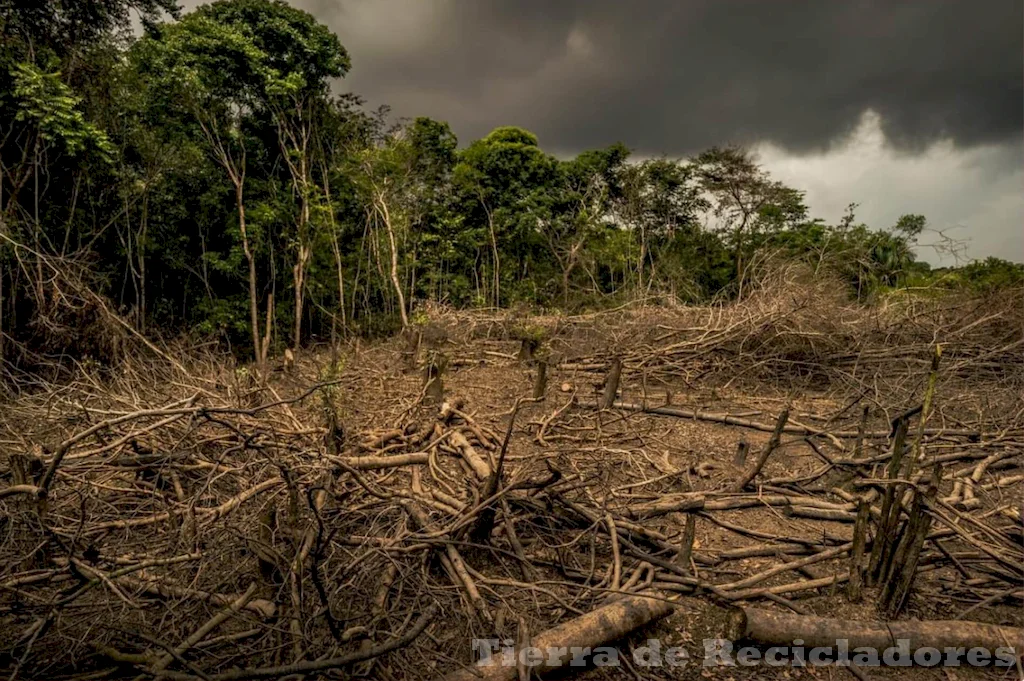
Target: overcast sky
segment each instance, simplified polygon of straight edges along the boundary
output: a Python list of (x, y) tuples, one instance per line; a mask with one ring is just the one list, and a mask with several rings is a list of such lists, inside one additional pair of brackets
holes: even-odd
[[(519, 125), (537, 133), (544, 149), (562, 156), (621, 140), (641, 156), (685, 157), (712, 145), (743, 144), (758, 150), (763, 165), (781, 179), (805, 190), (814, 215), (836, 221), (850, 202), (859, 203), (858, 217), (875, 227), (891, 226), (903, 212), (924, 213), (931, 225), (953, 239), (968, 240), (968, 257), (1024, 258), (1024, 0), (476, 0), (290, 0), (334, 29), (350, 53), (354, 67), (340, 87), (363, 95), (371, 105), (390, 104), (397, 116), (429, 116), (449, 122), (464, 144), (500, 125)], [(937, 263), (934, 253), (921, 251), (924, 258)], [(940, 240), (934, 233), (921, 241)]]

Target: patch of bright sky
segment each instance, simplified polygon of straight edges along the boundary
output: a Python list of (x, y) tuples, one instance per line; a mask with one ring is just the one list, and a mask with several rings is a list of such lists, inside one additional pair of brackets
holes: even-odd
[[(934, 265), (946, 265), (993, 256), (1019, 262), (1024, 260), (1024, 150), (1019, 143), (960, 148), (948, 141), (937, 142), (919, 153), (902, 153), (887, 144), (878, 114), (866, 111), (854, 132), (824, 152), (798, 156), (767, 142), (754, 147), (760, 162), (773, 176), (804, 191), (813, 216), (835, 224), (852, 201), (858, 204), (857, 220), (875, 228), (892, 226), (903, 213), (925, 214), (930, 230), (921, 236), (918, 256)], [(948, 249), (950, 240), (956, 243), (952, 253)]]

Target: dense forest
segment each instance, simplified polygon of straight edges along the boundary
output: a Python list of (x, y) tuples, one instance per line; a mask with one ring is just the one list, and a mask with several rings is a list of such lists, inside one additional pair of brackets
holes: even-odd
[(995, 286), (1022, 281), (1022, 267), (998, 259), (937, 273), (915, 258), (914, 243), (926, 226), (923, 215), (905, 215), (894, 225), (867, 226), (857, 221), (854, 204), (834, 226), (812, 217), (801, 190), (773, 179), (745, 148), (717, 146), (688, 159), (637, 158), (621, 143), (563, 158), (545, 152), (534, 134), (516, 127), (499, 127), (481, 139), (460, 142), (445, 122), (424, 118), (395, 120), (386, 108), (368, 111), (358, 94), (342, 93), (351, 58), (336, 36), (307, 13), (276, 0), (221, 0), (183, 15), (172, 0), (1, 0), (0, 5), (0, 348), (6, 361), (24, 365), (53, 355), (103, 356), (98, 325), (121, 324), (146, 337), (213, 339), (261, 365), (273, 351), (351, 334), (380, 335), (414, 323), (428, 300), (456, 307), (600, 308), (637, 298), (665, 296), (686, 302), (742, 296), (745, 284), (768, 254), (796, 259), (847, 282), (851, 297), (867, 302), (878, 292), (906, 286)]

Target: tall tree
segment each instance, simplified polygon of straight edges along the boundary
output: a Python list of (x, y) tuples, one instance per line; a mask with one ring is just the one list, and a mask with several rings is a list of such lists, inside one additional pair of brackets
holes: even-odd
[(601, 231), (611, 209), (613, 197), (619, 193), (618, 184), (623, 165), (628, 158), (629, 150), (620, 143), (604, 149), (583, 152), (574, 159), (559, 163), (559, 183), (556, 201), (550, 219), (545, 221), (543, 231), (549, 248), (560, 269), (562, 301), (568, 304), (571, 275), (585, 257), (587, 242)]
[(723, 228), (728, 235), (735, 259), (735, 276), (741, 292), (744, 278), (744, 260), (751, 231), (759, 227), (776, 229), (796, 223), (806, 218), (807, 210), (803, 202), (803, 193), (773, 179), (758, 165), (750, 151), (737, 147), (714, 147), (704, 152), (694, 159), (693, 164), (703, 187), (712, 198), (714, 212), (723, 222)]
[[(259, 106), (260, 88), (253, 85), (257, 80), (273, 78), (266, 65), (267, 57), (239, 27), (222, 24), (207, 16), (208, 8), (186, 15), (181, 22), (163, 25), (151, 36), (141, 41), (136, 50), (140, 70), (151, 78), (151, 87), (165, 96), (165, 108), (191, 116), (197, 125), (210, 157), (222, 167), (233, 189), (239, 238), (247, 265), (250, 327), (254, 358), (259, 369), (265, 368), (270, 336), (269, 327), (261, 336), (256, 257), (246, 215), (247, 143), (244, 128), (247, 119)], [(268, 326), (272, 315), (273, 298), (268, 298), (267, 309)]]
[(541, 151), (535, 134), (515, 127), (500, 127), (463, 150), (455, 170), (455, 181), (472, 216), (471, 221), (485, 226), (490, 253), (491, 269), (490, 302), (499, 307), (502, 299), (502, 252), (520, 261), (510, 275), (524, 275), (520, 268), (531, 245), (538, 237), (538, 226), (548, 214), (557, 176), (555, 159)]
[(293, 279), (294, 306), (293, 347), (297, 350), (300, 345), (306, 282), (306, 271), (311, 257), (314, 238), (310, 217), (317, 187), (313, 180), (317, 136), (329, 104), (329, 80), (344, 76), (351, 65), (347, 53), (333, 33), (308, 13), (294, 8), (280, 0), (221, 0), (198, 10), (198, 14), (243, 36), (258, 50), (259, 62), (246, 71), (254, 97), (253, 105), (270, 114), (274, 123), (282, 159), (290, 175), (293, 195), (298, 205), (295, 217)]
[[(655, 259), (654, 247), (663, 245), (674, 237), (680, 229), (695, 225), (699, 211), (706, 209), (707, 205), (693, 179), (692, 167), (684, 163), (668, 159), (651, 159), (638, 163), (625, 166), (620, 173), (619, 188), (616, 198), (616, 211), (618, 218), (631, 232), (634, 238), (639, 240), (639, 254), (636, 260), (636, 284), (641, 292), (652, 283)], [(645, 279), (650, 269), (652, 277)]]
[(139, 49), (144, 69), (176, 98), (174, 106), (182, 106), (196, 121), (212, 157), (222, 166), (234, 189), (240, 240), (248, 268), (250, 325), (256, 363), (265, 366), (271, 335), (273, 296), (268, 296), (265, 329), (260, 333), (257, 264), (246, 215), (247, 154), (245, 124), (255, 116), (266, 115), (274, 120), (282, 157), (288, 168), (299, 207), (295, 233), (296, 255), (292, 273), (295, 299), (293, 338), (296, 347), (300, 339), (306, 268), (311, 253), (310, 208), (314, 187), (312, 175), (315, 125), (326, 104), (328, 78), (340, 76), (348, 69), (348, 57), (335, 36), (306, 13), (277, 0), (220, 0), (185, 16), (181, 22), (161, 26)]

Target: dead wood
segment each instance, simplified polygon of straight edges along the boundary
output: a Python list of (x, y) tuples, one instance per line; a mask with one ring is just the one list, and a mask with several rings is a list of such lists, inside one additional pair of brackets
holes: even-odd
[(774, 429), (769, 439), (762, 448), (758, 456), (729, 490), (733, 492), (740, 492), (756, 478), (772, 453), (778, 448), (782, 433), (789, 419), (790, 409), (787, 405), (778, 416)]
[[(661, 593), (623, 597), (609, 604), (543, 632), (532, 638), (532, 646), (543, 652), (543, 662), (531, 668), (536, 673), (550, 672), (567, 666), (572, 658), (567, 654), (552, 660), (545, 651), (561, 648), (567, 651), (571, 648), (595, 648), (619, 639), (644, 626), (671, 613), (675, 606)], [(471, 667), (448, 675), (445, 681), (466, 681), (484, 679), (491, 681), (507, 680), (512, 681), (518, 677), (517, 666), (502, 666), (497, 659), (492, 658), (489, 665)]]
[[(502, 331), (517, 322), (498, 313), (429, 310), (433, 322), (458, 350), (442, 402), (430, 406), (419, 374), (407, 372), (404, 338), (297, 353), (291, 370), (257, 379), (230, 359), (177, 353), (179, 367), (131, 358), (117, 372), (81, 371), (60, 386), (41, 383), (4, 403), (0, 418), (4, 456), (0, 456), (0, 651), (0, 675), (32, 680), (106, 673), (112, 678), (237, 679), (309, 674), (328, 669), (370, 678), (440, 677), (468, 658), (470, 640), (484, 635), (533, 644), (565, 618), (592, 615), (649, 589), (718, 604), (769, 601), (808, 612), (827, 612), (844, 590), (862, 593), (857, 615), (870, 624), (887, 600), (908, 612), (1019, 623), (1024, 537), (1018, 500), (1024, 479), (1024, 362), (1014, 354), (1019, 312), (964, 303), (828, 308), (789, 290), (717, 308), (638, 309), (544, 320), (549, 375), (566, 394), (555, 406), (515, 398), (532, 393), (534, 375), (516, 364), (516, 341)], [(600, 378), (614, 356), (622, 360), (611, 410), (603, 410)], [(750, 442), (743, 467), (770, 460), (736, 493), (736, 442)], [(861, 579), (884, 547), (886, 578), (873, 587)], [(442, 344), (423, 337), (421, 355), (440, 359)], [(939, 463), (948, 471), (932, 497), (929, 473)], [(929, 374), (934, 343), (943, 342), (943, 364)], [(417, 614), (433, 605), (445, 617), (420, 621)], [(787, 422), (766, 423), (792, 399)], [(926, 375), (936, 377), (933, 396), (926, 410)], [(318, 379), (345, 366), (332, 382)]]
[(897, 644), (900, 639), (907, 639), (911, 653), (922, 647), (945, 648), (985, 648), (993, 652), (1000, 648), (1013, 647), (1018, 653), (1024, 649), (1024, 629), (976, 622), (950, 621), (902, 621), (874, 622), (856, 621), (790, 614), (743, 606), (732, 611), (727, 637), (733, 640), (749, 640), (766, 645), (793, 645), (794, 640), (801, 639), (806, 647), (836, 647), (838, 641), (847, 639), (849, 651), (862, 646), (882, 651)]

